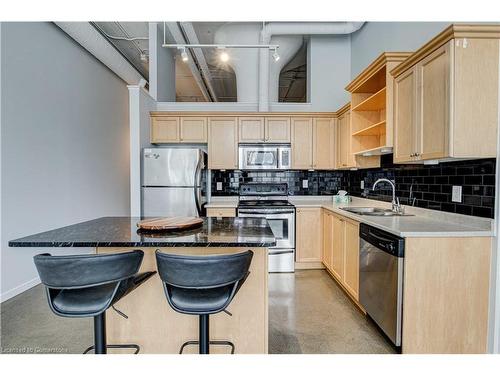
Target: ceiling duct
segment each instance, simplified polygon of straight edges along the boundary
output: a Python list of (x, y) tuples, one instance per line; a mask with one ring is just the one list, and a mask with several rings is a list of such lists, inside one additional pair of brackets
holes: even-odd
[[(302, 35), (323, 35), (350, 34), (358, 30), (363, 26), (364, 22), (308, 22), (304, 23), (300, 22), (273, 22), (264, 25), (261, 30), (260, 39), (260, 44), (269, 44), (274, 35)], [(259, 96), (258, 100), (259, 106), (259, 111), (265, 112), (269, 111), (270, 93), (270, 62), (268, 50), (260, 50), (259, 57)], [(272, 99), (275, 100), (275, 95), (272, 91)], [(273, 71), (273, 81), (275, 79)]]
[(97, 29), (88, 22), (56, 22), (54, 23), (94, 56), (122, 79), (129, 85), (137, 85), (146, 82), (145, 78), (131, 65)]
[[(236, 75), (237, 95), (237, 101), (247, 103), (257, 103), (259, 95), (259, 81), (255, 78), (259, 76), (259, 54), (258, 49), (246, 48), (236, 49), (230, 49), (230, 59), (225, 63), (232, 68)], [(215, 32), (214, 41), (216, 44), (227, 45), (233, 44), (252, 45), (259, 45), (259, 38), (262, 28), (260, 23), (229, 23), (222, 26)], [(276, 101), (278, 100), (279, 84), (279, 75), (281, 70), (295, 55), (302, 45), (303, 41), (302, 36), (281, 36), (277, 38), (273, 38), (273, 43), (266, 44), (279, 45), (279, 49), (276, 51), (279, 55), (279, 59), (273, 62), (270, 72), (272, 77), (269, 89)], [(265, 54), (274, 53), (269, 49), (261, 49)]]

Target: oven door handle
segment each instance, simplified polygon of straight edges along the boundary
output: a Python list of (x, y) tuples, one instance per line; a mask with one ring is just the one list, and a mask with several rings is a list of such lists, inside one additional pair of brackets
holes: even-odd
[(279, 251), (270, 250), (268, 254), (269, 255), (279, 255), (292, 253), (295, 251), (293, 250), (277, 250)]
[(238, 215), (239, 213), (243, 214), (262, 215), (268, 215), (270, 216), (274, 215), (293, 214), (294, 212), (293, 210), (277, 211), (272, 212), (266, 211), (262, 211), (244, 210), (240, 210), (242, 209), (238, 210)]

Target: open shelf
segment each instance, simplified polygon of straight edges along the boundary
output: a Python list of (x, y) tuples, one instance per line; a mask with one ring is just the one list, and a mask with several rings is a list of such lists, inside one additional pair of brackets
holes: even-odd
[(353, 106), (352, 111), (375, 111), (382, 110), (386, 108), (386, 87), (384, 87), (378, 91), (354, 107)]
[(386, 120), (384, 120), (364, 128), (360, 130), (353, 133), (352, 135), (355, 136), (378, 136), (386, 133), (385, 124), (386, 126)]
[(393, 151), (393, 147), (385, 146), (380, 146), (375, 148), (364, 150), (354, 153), (354, 155), (359, 156), (375, 156), (392, 153)]

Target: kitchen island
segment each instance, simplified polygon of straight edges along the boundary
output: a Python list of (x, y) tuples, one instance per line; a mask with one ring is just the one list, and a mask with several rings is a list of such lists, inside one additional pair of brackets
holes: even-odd
[[(146, 232), (137, 229), (138, 217), (105, 217), (10, 241), (8, 246), (15, 247), (94, 247), (97, 254), (123, 252), (139, 249), (144, 250), (144, 258), (139, 272), (156, 271), (155, 249), (166, 253), (200, 255), (226, 254), (252, 250), (254, 254), (250, 268), (250, 274), (242, 288), (235, 297), (228, 309), (232, 316), (222, 312), (211, 316), (210, 340), (229, 340), (235, 344), (236, 353), (260, 354), (268, 352), (268, 321), (267, 248), (275, 245), (275, 239), (266, 219), (242, 218), (204, 218), (202, 226), (184, 231), (158, 232)], [(118, 302), (115, 307), (127, 315), (128, 320), (111, 309), (106, 312), (107, 324), (107, 339), (109, 344), (122, 343), (137, 343), (141, 348), (141, 353), (177, 353), (183, 342), (198, 339), (198, 316), (181, 314), (172, 310), (166, 301), (160, 277), (156, 274), (153, 278)], [(229, 353), (229, 348), (216, 346), (210, 349), (214, 353)], [(184, 353), (196, 353), (198, 349), (194, 346), (187, 346)]]

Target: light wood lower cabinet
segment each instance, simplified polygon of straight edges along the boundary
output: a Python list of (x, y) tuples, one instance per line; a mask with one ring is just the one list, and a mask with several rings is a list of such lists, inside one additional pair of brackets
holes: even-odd
[(207, 217), (236, 217), (236, 210), (235, 208), (219, 207), (214, 207), (212, 208), (207, 208)]
[(308, 263), (321, 264), (322, 260), (322, 251), (323, 247), (322, 234), (322, 213), (321, 208), (296, 208), (296, 263), (301, 264)]
[(359, 223), (335, 214), (327, 210), (323, 210), (323, 263), (327, 269), (352, 297), (357, 302), (359, 299)]
[(222, 117), (218, 118), (214, 117), (209, 119), (208, 128), (208, 165), (209, 169), (238, 169), (238, 125), (236, 117)]
[(344, 272), (344, 219), (332, 214), (330, 214), (332, 217), (332, 242), (331, 246), (332, 258), (331, 268), (329, 269), (334, 276), (341, 282), (343, 278)]
[(359, 301), (359, 223), (349, 220), (345, 220), (344, 225), (344, 270), (343, 285), (356, 301)]

